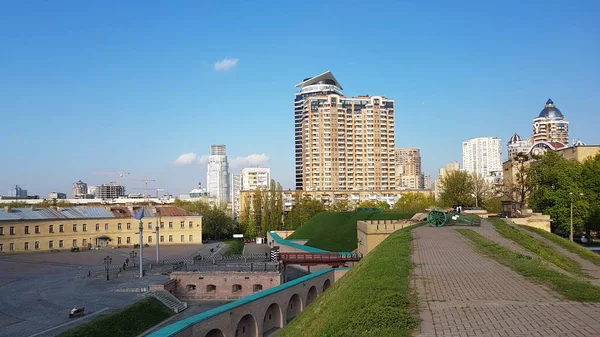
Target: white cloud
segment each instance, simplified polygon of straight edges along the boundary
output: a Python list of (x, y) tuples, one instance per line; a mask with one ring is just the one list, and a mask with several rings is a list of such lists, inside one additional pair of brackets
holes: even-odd
[(199, 157), (197, 161), (199, 164), (204, 165), (208, 164), (209, 160), (209, 156), (207, 155), (203, 155)]
[(224, 59), (219, 61), (214, 64), (214, 69), (217, 71), (228, 71), (235, 67), (239, 61), (236, 57), (235, 59)]
[(241, 167), (254, 166), (266, 163), (270, 160), (270, 156), (266, 154), (253, 154), (243, 157), (238, 157), (234, 158), (230, 161), (231, 166), (237, 167)]
[(175, 160), (174, 164), (177, 165), (187, 165), (191, 164), (196, 160), (197, 156), (195, 153), (191, 152), (190, 153), (186, 153), (182, 154)]

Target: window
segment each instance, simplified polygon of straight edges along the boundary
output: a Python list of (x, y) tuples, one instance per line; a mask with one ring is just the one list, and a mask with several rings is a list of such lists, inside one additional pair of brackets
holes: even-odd
[(216, 292), (217, 286), (213, 284), (210, 284), (206, 286), (206, 292), (208, 293), (212, 293)]
[(39, 250), (39, 241), (35, 241), (34, 244), (34, 248), (35, 250)]
[(87, 239), (83, 239), (82, 241), (82, 245), (83, 247), (87, 246)]
[(171, 222), (169, 222), (169, 228), (172, 229), (173, 227), (173, 223)]
[(148, 240), (147, 241), (148, 243), (152, 243), (152, 236), (148, 236)]
[(0, 252), (3, 252), (4, 248), (3, 249), (3, 245), (4, 244), (0, 243)]
[(173, 242), (173, 236), (171, 235), (169, 235), (169, 242)]
[(82, 231), (85, 231), (83, 232), (87, 231), (87, 225), (86, 224), (82, 224)]
[(14, 251), (14, 243), (10, 243), (9, 246), (9, 251)]
[(123, 224), (119, 223), (117, 225), (118, 230), (122, 230), (122, 225)]
[(77, 240), (75, 239), (73, 239), (72, 243), (72, 247), (77, 247)]
[(185, 221), (181, 221), (180, 223), (180, 227), (181, 229), (185, 229)]
[(263, 286), (260, 284), (254, 284), (253, 287), (253, 292), (258, 292), (263, 290)]
[(126, 238), (126, 243), (129, 244), (131, 243), (131, 238), (129, 237)]
[(148, 229), (152, 229), (152, 222), (148, 222)]
[(0, 227), (0, 235), (4, 235), (4, 231), (3, 227)]
[(24, 228), (25, 234), (30, 234), (29, 230), (29, 226), (25, 226), (25, 230)]
[(185, 235), (181, 235), (180, 237), (180, 241), (183, 242), (185, 241)]
[(192, 284), (188, 284), (187, 286), (186, 284), (186, 291), (189, 292), (195, 292), (196, 290), (196, 285)]
[(193, 227), (193, 223), (191, 220), (189, 223), (189, 228), (192, 229)]
[(49, 243), (49, 247), (50, 249), (54, 248), (54, 241), (50, 240)]
[(34, 229), (35, 233), (38, 234), (40, 233), (40, 229), (39, 225), (36, 225)]
[(116, 243), (121, 244), (122, 242), (122, 238), (121, 237), (117, 237), (118, 241), (117, 239), (118, 242)]
[(29, 250), (29, 242), (25, 242), (24, 245), (24, 250)]
[(59, 240), (59, 248), (63, 248), (64, 246), (64, 241), (63, 240)]
[(14, 226), (10, 226), (9, 231), (10, 235), (15, 235)]
[(95, 227), (97, 232), (98, 231), (100, 230), (100, 224), (97, 223)]
[(109, 229), (109, 224), (107, 223), (105, 223), (104, 228), (107, 232)]
[(234, 293), (238, 293), (242, 291), (242, 286), (238, 284), (234, 284), (232, 287), (232, 292)]
[(59, 225), (59, 232), (62, 232), (60, 233), (64, 232), (64, 225), (60, 224), (62, 225)]
[(193, 242), (193, 235), (189, 235), (189, 240), (187, 241), (192, 242)]
[(77, 224), (73, 224), (73, 232), (77, 232)]
[(160, 242), (164, 242), (164, 236), (161, 235), (160, 238)]
[(131, 225), (132, 224), (128, 223), (126, 225), (127, 230), (130, 230), (131, 229)]
[(160, 224), (160, 228), (163, 229), (164, 227), (164, 222), (161, 221)]
[(49, 233), (54, 233), (54, 229), (53, 225), (49, 225)]

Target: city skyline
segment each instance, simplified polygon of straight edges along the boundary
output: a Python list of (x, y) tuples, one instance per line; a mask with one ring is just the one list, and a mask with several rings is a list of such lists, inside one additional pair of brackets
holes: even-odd
[[(386, 12), (397, 12), (397, 21), (373, 22), (357, 29), (346, 24), (349, 18), (361, 16), (361, 10), (349, 8), (346, 17), (314, 21), (310, 28), (299, 31), (292, 22), (308, 15), (308, 9), (289, 11), (290, 19), (274, 15), (290, 5), (242, 4), (226, 11), (223, 3), (146, 9), (142, 14), (136, 5), (124, 4), (120, 13), (114, 13), (109, 6), (72, 3), (66, 4), (39, 4), (34, 10), (22, 4), (2, 5), (0, 25), (9, 34), (0, 36), (8, 61), (0, 63), (0, 89), (4, 94), (0, 106), (3, 116), (0, 135), (5, 144), (15, 140), (17, 145), (4, 147), (5, 164), (0, 170), (0, 192), (18, 186), (42, 197), (53, 191), (69, 194), (73, 183), (80, 179), (92, 186), (115, 180), (97, 176), (93, 172), (126, 169), (132, 178), (153, 177), (157, 187), (176, 195), (187, 192), (206, 176), (205, 154), (211, 144), (227, 144), (232, 172), (256, 165), (271, 167), (272, 177), (287, 189), (294, 188), (293, 98), (297, 81), (330, 69), (344, 85), (347, 97), (370, 93), (394, 98), (396, 105), (396, 147), (420, 147), (423, 171), (435, 179), (438, 168), (461, 158), (461, 142), (478, 137), (499, 137), (504, 145), (515, 132), (526, 138), (531, 134), (531, 119), (539, 113), (540, 105), (551, 97), (569, 120), (570, 139), (592, 144), (600, 143), (595, 127), (600, 121), (594, 96), (600, 89), (600, 67), (593, 56), (598, 54), (599, 27), (594, 15), (600, 7), (595, 1), (575, 7), (553, 2), (500, 5), (501, 9), (488, 4), (469, 5), (470, 12), (452, 4), (441, 4), (432, 9), (425, 4), (385, 4)], [(336, 48), (328, 49), (328, 58), (321, 54), (301, 55), (296, 52), (296, 41), (329, 37)], [(390, 46), (375, 58), (368, 48), (356, 48), (350, 54), (344, 38)], [(251, 9), (273, 18), (266, 27), (259, 26), (255, 17), (246, 15)], [(542, 15), (554, 25), (531, 25), (531, 17)], [(127, 188), (144, 188), (142, 183), (133, 184), (124, 179)], [(224, 23), (235, 19), (241, 26), (230, 27)], [(515, 15), (496, 20), (508, 10)], [(335, 9), (335, 4), (324, 4), (323, 9)], [(113, 136), (98, 137), (99, 132)]]

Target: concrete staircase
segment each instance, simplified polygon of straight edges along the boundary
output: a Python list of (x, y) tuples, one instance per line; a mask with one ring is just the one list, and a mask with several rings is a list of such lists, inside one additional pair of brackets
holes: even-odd
[(187, 303), (181, 301), (174, 296), (170, 293), (166, 291), (150, 291), (146, 292), (147, 296), (151, 296), (157, 299), (170, 309), (177, 313), (181, 312), (187, 308)]

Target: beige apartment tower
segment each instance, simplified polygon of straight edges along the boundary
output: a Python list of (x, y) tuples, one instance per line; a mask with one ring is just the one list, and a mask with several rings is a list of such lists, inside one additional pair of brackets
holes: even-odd
[(381, 96), (346, 97), (342, 94), (340, 85), (330, 71), (314, 77), (309, 78), (297, 85), (301, 90), (296, 96), (295, 102), (296, 132), (296, 189), (308, 191), (337, 190), (390, 190), (395, 188), (395, 104), (394, 100)]
[(395, 171), (396, 181), (396, 185), (398, 189), (420, 189), (422, 185), (422, 175), (421, 162), (420, 149), (416, 148), (397, 148), (395, 151), (395, 157), (396, 167)]

